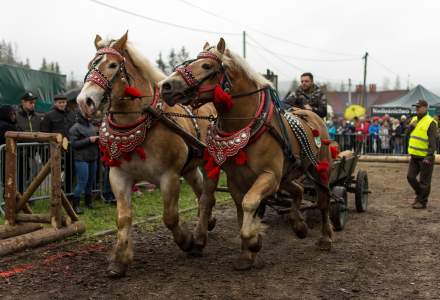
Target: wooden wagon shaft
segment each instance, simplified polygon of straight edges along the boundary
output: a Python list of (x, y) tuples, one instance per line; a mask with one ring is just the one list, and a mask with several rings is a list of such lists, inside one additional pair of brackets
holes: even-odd
[(54, 133), (32, 132), (22, 132), (8, 131), (4, 134), (6, 138), (11, 138), (16, 140), (25, 141), (49, 142), (54, 142), (58, 144), (62, 144), (63, 142), (63, 138), (62, 134), (58, 133)]
[(40, 185), (51, 171), (51, 165), (49, 160), (43, 167), (39, 172), (34, 178), (21, 197), (16, 207), (16, 212), (19, 212), (28, 201), (36, 190), (37, 190)]
[(6, 151), (5, 182), (5, 192), (4, 197), (6, 206), (5, 211), (5, 223), (9, 225), (15, 225), (16, 201), (16, 165), (17, 149), (15, 140), (13, 138), (7, 137), (5, 143), (6, 141)]
[[(17, 214), (16, 219), (17, 222), (25, 222), (38, 223), (42, 223), (51, 224), (52, 220), (52, 216), (49, 214)], [(61, 216), (61, 223), (64, 227), (65, 226), (72, 223), (71, 217)]]
[(58, 240), (63, 239), (74, 234), (79, 234), (85, 232), (85, 227), (84, 223), (80, 222), (75, 222), (70, 225), (66, 226), (59, 229), (50, 228), (42, 229), (40, 230), (4, 240), (0, 240), (0, 256), (1, 256), (28, 248), (36, 247), (45, 244)]
[(0, 240), (24, 234), (38, 230), (42, 228), (42, 224), (30, 223), (25, 223), (23, 224), (16, 224), (15, 226), (5, 225), (0, 225)]
[[(408, 163), (410, 159), (410, 156), (402, 156), (382, 155), (361, 155), (359, 161), (366, 162), (378, 162), (399, 163)], [(435, 164), (440, 164), (440, 155), (435, 155)]]

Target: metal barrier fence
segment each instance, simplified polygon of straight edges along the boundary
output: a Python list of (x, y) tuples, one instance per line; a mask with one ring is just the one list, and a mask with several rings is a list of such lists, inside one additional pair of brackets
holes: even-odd
[[(28, 187), (34, 177), (49, 159), (50, 156), (49, 143), (17, 143), (17, 162), (16, 166), (17, 172), (17, 191), (21, 193)], [(68, 196), (72, 195), (76, 180), (74, 170), (74, 164), (72, 151), (68, 151), (63, 154), (61, 163), (62, 167), (62, 175), (63, 189)], [(0, 145), (0, 152), (0, 214), (4, 215), (3, 207), (4, 203), (4, 190), (5, 168), (5, 145)], [(31, 198), (30, 201), (49, 198), (51, 189), (51, 181), (49, 175), (45, 181), (41, 184)], [(101, 164), (98, 165), (95, 182), (92, 189), (94, 193), (98, 192), (101, 194), (102, 187), (103, 169)]]

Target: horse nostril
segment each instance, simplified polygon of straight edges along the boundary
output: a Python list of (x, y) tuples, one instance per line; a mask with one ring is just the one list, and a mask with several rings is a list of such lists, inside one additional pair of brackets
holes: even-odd
[(172, 85), (168, 82), (166, 82), (162, 84), (162, 89), (165, 91), (171, 91), (172, 89)]
[(89, 106), (89, 107), (93, 105), (94, 105), (94, 104), (93, 100), (89, 97), (87, 97), (86, 102), (87, 106)]

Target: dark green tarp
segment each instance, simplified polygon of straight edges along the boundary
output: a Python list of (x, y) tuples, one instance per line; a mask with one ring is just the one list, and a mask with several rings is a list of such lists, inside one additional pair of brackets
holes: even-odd
[(421, 85), (417, 85), (416, 87), (411, 90), (406, 94), (396, 99), (395, 100), (379, 106), (380, 107), (402, 107), (411, 108), (418, 100), (422, 99), (428, 102), (430, 106), (440, 106), (440, 96), (437, 95), (428, 90)]
[(38, 97), (36, 104), (36, 110), (42, 112), (48, 111), (52, 106), (54, 95), (64, 92), (66, 80), (66, 76), (48, 72), (43, 72), (5, 64), (0, 64), (0, 104), (5, 104), (20, 105), (20, 97), (28, 90)]

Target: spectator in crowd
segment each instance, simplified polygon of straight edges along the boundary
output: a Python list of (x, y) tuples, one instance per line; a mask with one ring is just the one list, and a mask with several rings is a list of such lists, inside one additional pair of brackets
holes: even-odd
[(355, 151), (361, 150), (363, 149), (358, 149), (366, 142), (366, 138), (368, 134), (369, 125), (366, 121), (364, 117), (360, 117), (360, 118), (355, 117), (354, 120), (354, 124), (356, 137), (355, 142)]
[(391, 153), (391, 129), (388, 120), (384, 120), (382, 124), (382, 126), (380, 126), (379, 134), (380, 146), (381, 153)]
[(373, 123), (370, 125), (368, 130), (369, 136), (369, 146), (370, 144), (369, 150), (374, 153), (378, 153), (380, 148), (379, 143), (379, 134), (380, 130), (379, 119), (378, 117), (374, 117), (373, 119)]
[(327, 121), (327, 128), (330, 139), (335, 140), (337, 131), (336, 124), (335, 120), (331, 120)]
[(6, 131), (15, 131), (17, 130), (16, 125), (16, 110), (13, 106), (9, 105), (2, 105), (0, 108), (0, 145), (6, 144), (5, 143), (5, 135)]
[[(16, 127), (18, 131), (31, 132), (39, 132), (41, 129), (41, 123), (45, 116), (35, 111), (35, 104), (37, 97), (30, 92), (25, 92), (21, 98), (21, 103), (18, 110)], [(18, 148), (17, 154), (18, 166), (18, 192), (23, 193), (27, 184), (35, 174), (37, 167), (37, 163), (43, 155), (38, 151), (32, 151), (22, 148)]]
[(289, 107), (297, 107), (303, 109), (307, 109), (311, 110), (317, 114), (322, 118), (327, 117), (327, 102), (325, 94), (321, 90), (314, 82), (312, 73), (307, 72), (302, 74), (300, 79), (301, 83), (297, 90), (293, 93), (289, 93), (285, 100), (285, 105)]
[(393, 153), (398, 155), (403, 153), (403, 138), (404, 131), (402, 134), (401, 129), (400, 119), (395, 119), (393, 120), (392, 131), (392, 137)]
[[(65, 137), (69, 138), (69, 131), (75, 122), (75, 114), (67, 109), (67, 98), (63, 95), (56, 95), (54, 98), (54, 105), (51, 111), (47, 113), (44, 119), (41, 124), (41, 131), (51, 133), (61, 133)], [(63, 156), (63, 160), (62, 164), (64, 173), (65, 189), (65, 194), (71, 194), (72, 190), (73, 174), (73, 160), (72, 156), (71, 147), (69, 146), (68, 150)]]
[(354, 144), (354, 140), (355, 128), (353, 124), (349, 121), (347, 121), (343, 119), (341, 122), (342, 134), (344, 138), (343, 139), (343, 146), (341, 146), (341, 149), (345, 151), (346, 150), (353, 150)]
[(39, 132), (41, 128), (41, 123), (45, 115), (35, 112), (35, 102), (37, 98), (30, 92), (26, 92), (21, 98), (21, 104), (18, 111), (17, 118), (17, 128), (19, 131), (32, 132)]
[(75, 170), (77, 182), (72, 199), (72, 203), (75, 210), (78, 214), (82, 213), (80, 206), (80, 197), (84, 192), (85, 204), (87, 208), (93, 208), (92, 201), (92, 188), (97, 172), (98, 148), (98, 139), (96, 127), (92, 124), (91, 120), (78, 113), (77, 121), (69, 130), (71, 143), (73, 151)]

